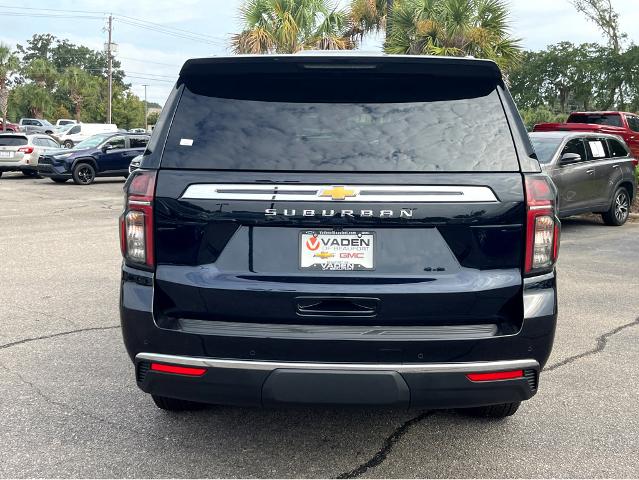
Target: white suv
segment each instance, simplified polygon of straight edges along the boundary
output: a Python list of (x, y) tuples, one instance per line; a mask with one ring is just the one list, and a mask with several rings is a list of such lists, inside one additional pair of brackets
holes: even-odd
[(37, 176), (37, 168), (39, 156), (47, 152), (61, 148), (59, 144), (52, 138), (48, 135), (36, 134), (8, 133), (0, 134), (0, 178), (4, 172), (15, 171), (20, 171), (27, 176)]

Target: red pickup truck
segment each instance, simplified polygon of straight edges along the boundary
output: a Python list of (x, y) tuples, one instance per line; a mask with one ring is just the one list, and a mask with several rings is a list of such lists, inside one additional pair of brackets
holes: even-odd
[[(21, 127), (17, 124), (7, 121), (6, 124), (6, 128), (7, 132), (19, 132)], [(0, 132), (3, 132), (3, 120), (1, 116), (0, 119)]]
[(639, 116), (635, 114), (631, 113), (615, 111), (605, 111), (601, 112), (572, 112), (565, 123), (542, 123), (534, 126), (533, 131), (577, 131), (594, 132), (612, 134), (622, 137), (630, 149), (634, 157), (639, 159)]

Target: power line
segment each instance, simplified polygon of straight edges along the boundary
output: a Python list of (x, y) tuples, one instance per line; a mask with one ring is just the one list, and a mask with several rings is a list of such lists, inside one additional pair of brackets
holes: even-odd
[(139, 59), (131, 57), (126, 57), (118, 55), (118, 59), (121, 59), (133, 61), (141, 63), (154, 64), (167, 66), (176, 67), (181, 67), (181, 64), (172, 64), (161, 62), (146, 60)]
[[(160, 24), (137, 18), (124, 15), (113, 15), (114, 20), (124, 24), (179, 38), (221, 46), (226, 44), (223, 40), (217, 39), (213, 36), (194, 32), (174, 27), (165, 26)], [(20, 7), (12, 6), (4, 4), (0, 4), (0, 8), (7, 8), (12, 10), (0, 12), (5, 15), (54, 18), (73, 18), (102, 19), (108, 13), (91, 10), (75, 10), (46, 8)], [(84, 15), (67, 15), (70, 13), (76, 14), (80, 13)], [(26, 13), (22, 10), (30, 10)], [(94, 15), (99, 13), (101, 16)]]
[(132, 75), (126, 75), (126, 79), (131, 78), (139, 80), (145, 80), (164, 83), (174, 84), (176, 80), (173, 80), (154, 78), (142, 76)]
[(201, 34), (185, 34), (178, 32), (174, 32), (168, 29), (158, 27), (144, 23), (121, 18), (122, 17), (115, 17), (115, 20), (119, 23), (128, 25), (144, 29), (174, 37), (194, 41), (220, 46), (226, 45), (224, 41), (211, 39), (199, 35)]
[(154, 76), (167, 78), (172, 79), (176, 79), (178, 75), (171, 75), (157, 74), (145, 72), (141, 72), (129, 71), (128, 73), (124, 72), (127, 74), (130, 73), (136, 75)]

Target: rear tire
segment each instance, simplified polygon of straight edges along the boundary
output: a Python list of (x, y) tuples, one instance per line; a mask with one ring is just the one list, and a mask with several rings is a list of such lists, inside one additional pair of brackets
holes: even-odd
[(73, 141), (69, 140), (66, 140), (63, 145), (65, 149), (66, 148), (69, 149), (73, 147), (74, 145)]
[(73, 180), (76, 185), (89, 185), (93, 183), (95, 179), (96, 175), (95, 169), (90, 163), (81, 162), (76, 165), (73, 170)]
[(462, 409), (462, 412), (471, 416), (481, 418), (502, 419), (511, 416), (516, 413), (521, 403), (522, 402), (515, 402), (509, 403)]
[(602, 214), (602, 218), (605, 224), (611, 226), (620, 226), (626, 223), (629, 216), (630, 208), (630, 197), (626, 189), (620, 186), (616, 191), (613, 197), (610, 209), (606, 212)]
[(178, 399), (172, 398), (156, 395), (151, 395), (154, 402), (157, 407), (163, 410), (167, 411), (176, 412), (198, 410), (204, 408), (204, 404)]

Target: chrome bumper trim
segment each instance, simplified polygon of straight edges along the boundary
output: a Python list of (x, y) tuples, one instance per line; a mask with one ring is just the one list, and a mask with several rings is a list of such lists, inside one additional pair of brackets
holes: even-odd
[(248, 370), (271, 371), (279, 369), (328, 370), (351, 371), (395, 371), (399, 373), (443, 373), (486, 372), (524, 369), (528, 368), (539, 369), (539, 363), (534, 359), (484, 362), (446, 363), (392, 363), (381, 363), (377, 364), (367, 363), (328, 363), (257, 361), (178, 356), (143, 352), (136, 355), (136, 361), (147, 361), (206, 368), (219, 368)]

